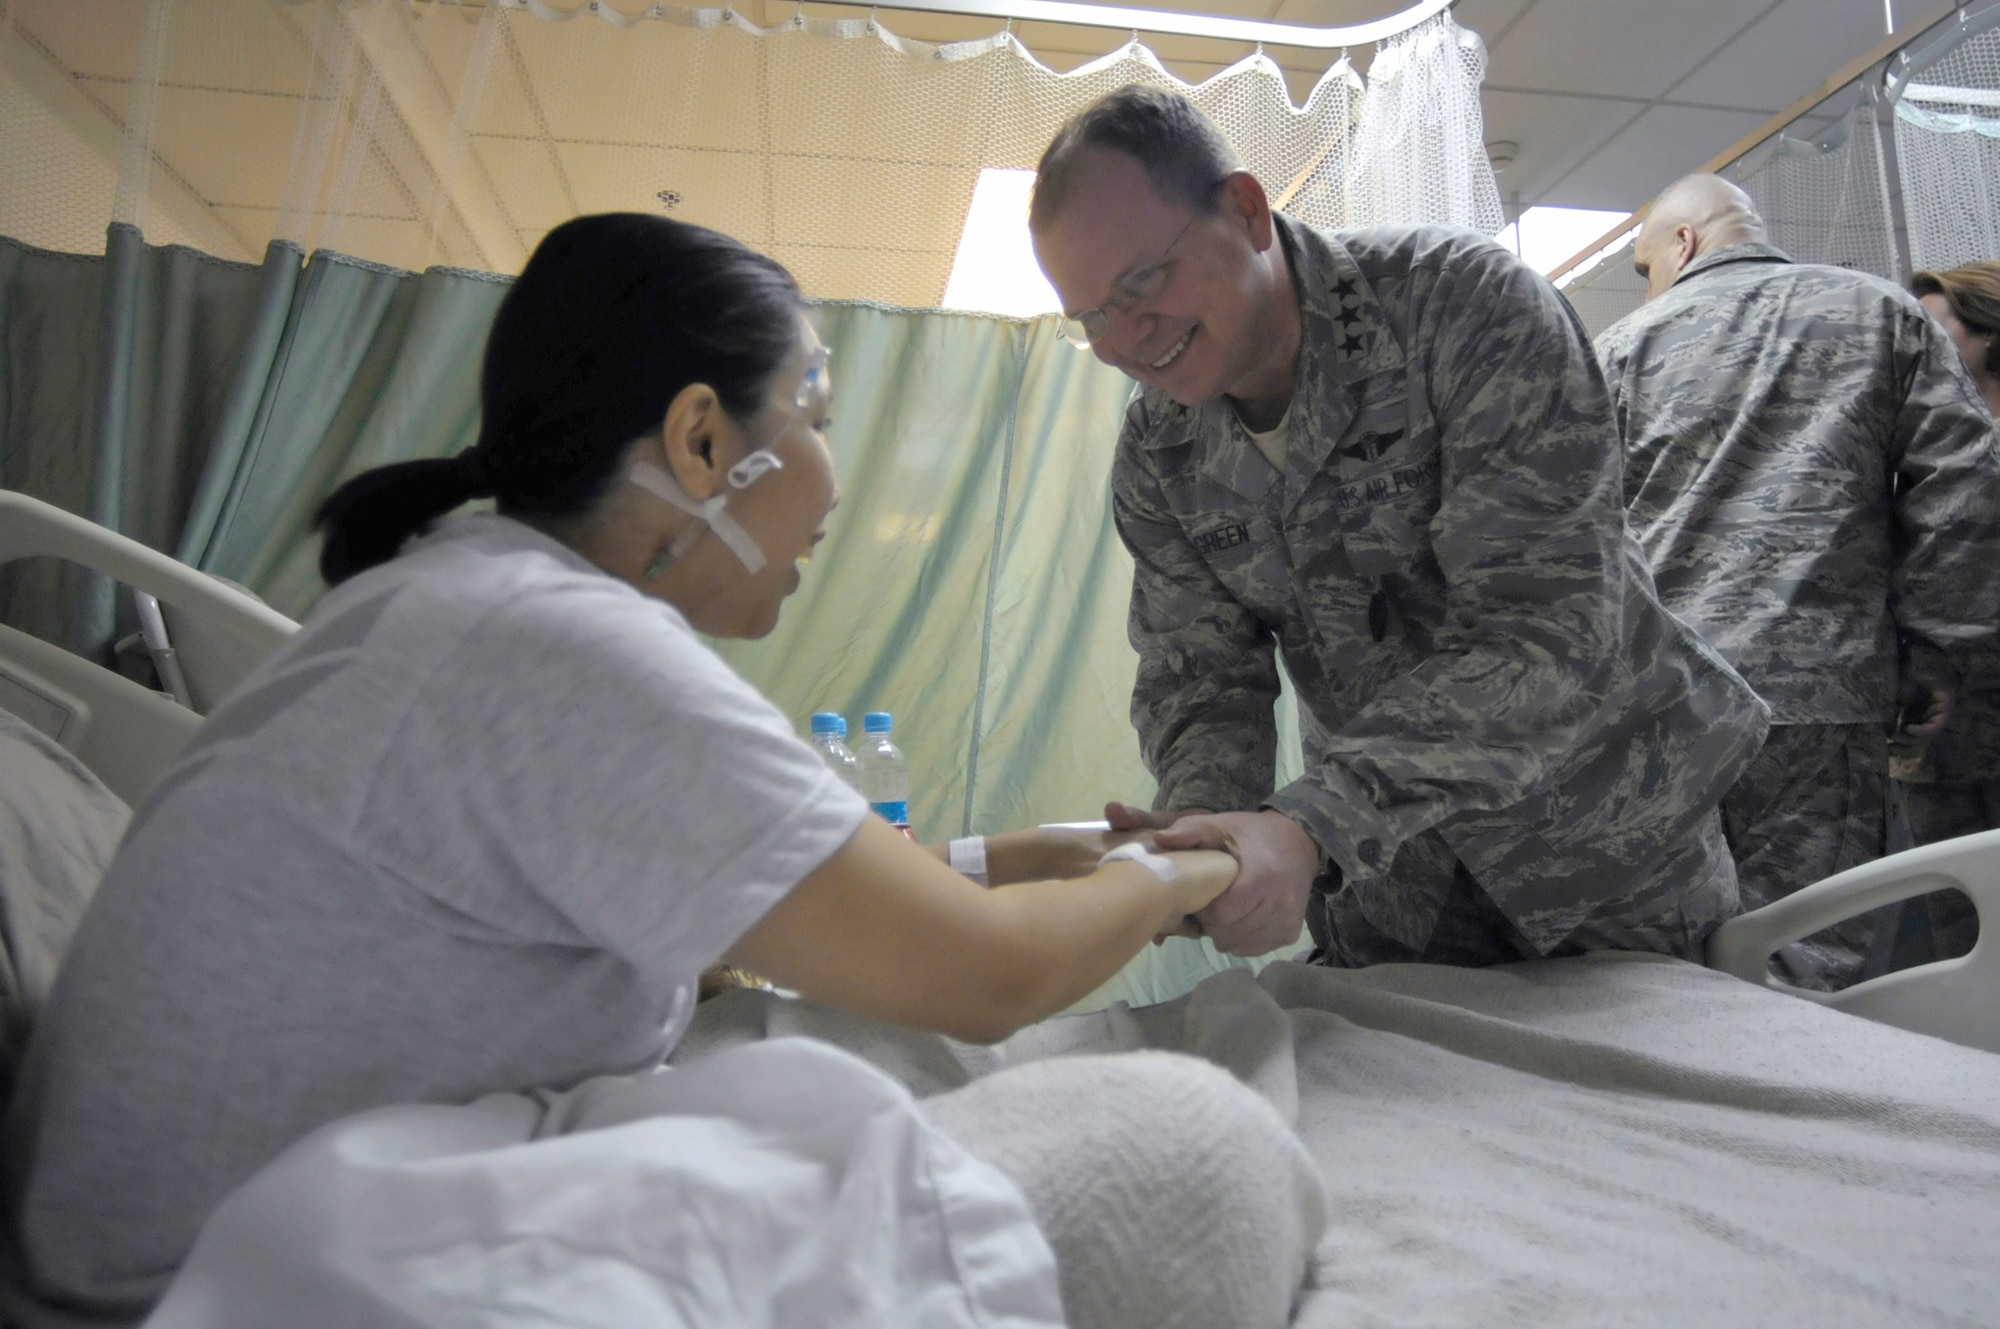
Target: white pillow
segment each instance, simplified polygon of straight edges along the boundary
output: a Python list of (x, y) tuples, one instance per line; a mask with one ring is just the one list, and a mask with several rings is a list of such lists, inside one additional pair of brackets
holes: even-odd
[(70, 939), (129, 822), (131, 810), (73, 755), (14, 714), (0, 709), (0, 1066), (11, 1072), (42, 1002), (46, 999)]

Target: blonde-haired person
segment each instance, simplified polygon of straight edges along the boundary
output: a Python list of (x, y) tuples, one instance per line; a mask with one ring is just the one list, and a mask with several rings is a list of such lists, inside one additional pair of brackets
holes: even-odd
[[(1967, 653), (1962, 661), (1963, 681), (1942, 731), (1902, 770), (1904, 803), (1914, 843), (1927, 844), (2000, 827), (2000, 653), (1987, 646)], [(1941, 271), (1916, 272), (1911, 283), (1913, 292), (1951, 338), (1989, 411), (2000, 417), (2000, 261), (1981, 261)], [(1967, 899), (1955, 891), (1927, 897), (1933, 944), (1939, 958), (1951, 958), (1968, 952), (1977, 936), (1978, 920)], [(1987, 491), (1992, 512), (2000, 518), (2000, 447)]]
[[(320, 510), (326, 596), (292, 642), (217, 711), (139, 811), (83, 922), (31, 1045), (8, 1116), (4, 1199), (12, 1323), (135, 1324), (197, 1251), (160, 1324), (465, 1323), (452, 1287), (518, 1303), (534, 1271), (580, 1286), (653, 1250), (664, 1266), (638, 1266), (690, 1323), (720, 1294), (743, 1323), (910, 1322), (914, 1298), (983, 1305), (997, 1266), (959, 1247), (973, 1228), (1017, 1257), (999, 1264), (1022, 1324), (1101, 1322), (1098, 1239), (1145, 1219), (1075, 1192), (1089, 1166), (1033, 1174), (990, 1128), (998, 1104), (1060, 1097), (1070, 1058), (1023, 1082), (1007, 1071), (917, 1107), (878, 1071), (810, 1040), (725, 1051), (654, 1076), (688, 1025), (700, 973), (727, 960), (849, 1012), (988, 1042), (1070, 1005), (1231, 884), (1236, 861), (1217, 851), (1107, 859), (1073, 880), (999, 881), (986, 890), (896, 833), (816, 759), (780, 713), (697, 636), (768, 634), (837, 501), (825, 356), (786, 269), (727, 236), (656, 216), (576, 218), (547, 235), (502, 303), (485, 346), (479, 443), (458, 457), (386, 466), (351, 479)], [(1176, 1164), (1147, 1203), (1214, 1214), (1214, 1231), (1291, 1231), (1277, 1260), (1230, 1259), (1234, 1281), (1173, 1246), (1119, 1268), (1213, 1323), (1282, 1323), (1323, 1212), (1317, 1176), (1273, 1109), (1216, 1068), (1187, 1059), (1138, 1059), (1045, 1128), (1086, 1142), (1129, 1129)], [(733, 1054), (737, 1089), (711, 1087), (709, 1115), (742, 1120), (707, 1147), (613, 1160), (598, 1186), (553, 1208), (526, 1176), (542, 1136), (633, 1117), (714, 1077)], [(1186, 1162), (1248, 1137), (1263, 1151), (1266, 1194), (1185, 1187)], [(470, 1131), (489, 1145), (434, 1160), (457, 1181), (398, 1172), (394, 1160)], [(480, 1243), (532, 1224), (548, 1253), (528, 1270)], [(1247, 1287), (1252, 1301), (1207, 1306), (1189, 1279)], [(851, 1204), (869, 1214), (857, 1255), (828, 1261), (856, 1231)], [(451, 1252), (457, 1274), (396, 1282)], [(485, 496), (496, 512), (453, 511)]]

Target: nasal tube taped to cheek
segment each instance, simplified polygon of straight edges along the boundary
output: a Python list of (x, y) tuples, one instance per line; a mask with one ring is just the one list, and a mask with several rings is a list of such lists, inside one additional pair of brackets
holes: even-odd
[[(767, 558), (754, 539), (726, 510), (728, 499), (726, 493), (718, 493), (705, 501), (698, 502), (688, 495), (670, 475), (647, 462), (634, 462), (629, 473), (630, 481), (679, 509), (696, 517), (717, 535), (752, 575), (767, 564)], [(745, 458), (730, 470), (728, 478), (733, 488), (741, 489), (772, 469), (782, 469), (779, 459), (767, 452), (760, 451)], [(673, 558), (680, 558), (698, 534), (698, 527), (690, 529), (676, 540), (669, 551)], [(759, 456), (768, 458), (770, 464), (750, 469), (749, 464)]]

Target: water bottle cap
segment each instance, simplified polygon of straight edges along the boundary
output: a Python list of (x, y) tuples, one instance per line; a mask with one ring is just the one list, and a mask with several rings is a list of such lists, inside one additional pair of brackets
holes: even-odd
[(891, 733), (893, 721), (892, 714), (884, 711), (872, 711), (864, 714), (864, 732), (870, 735)]
[(828, 712), (817, 712), (810, 717), (810, 732), (814, 735), (829, 734), (840, 735), (845, 733), (845, 723), (842, 717), (837, 714)]
[(849, 727), (844, 717), (836, 715), (833, 717), (837, 723), (837, 735), (843, 739), (848, 735)]

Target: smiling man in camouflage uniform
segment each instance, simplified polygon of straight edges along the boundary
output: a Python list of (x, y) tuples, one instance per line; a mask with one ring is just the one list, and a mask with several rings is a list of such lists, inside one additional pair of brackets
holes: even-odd
[[(1656, 201), (1634, 251), (1650, 302), (1603, 334), (1597, 344), (1629, 448), (1625, 486), (1630, 520), (1652, 562), (1663, 602), (1712, 641), (1774, 709), (1768, 745), (1721, 805), (1747, 908), (1759, 906), (1884, 852), (1890, 733), (1901, 703), (1913, 732), (1934, 731), (1956, 680), (1947, 651), (1990, 636), (2000, 612), (2000, 517), (1989, 500), (1994, 461), (1991, 422), (1951, 342), (1914, 298), (1889, 282), (1838, 267), (1797, 264), (1766, 241), (1763, 224), (1743, 191), (1715, 176), (1690, 176)], [(1868, 920), (1857, 918), (1781, 952), (1795, 982), (1820, 989), (1845, 987), (1861, 976), (1871, 943)]]
[[(1550, 285), (1501, 248), (1474, 234), (1416, 226), (1321, 234), (1276, 214), (1212, 125), (1182, 97), (1131, 87), (1102, 100), (1063, 129), (1042, 160), (1031, 218), (1038, 258), (1099, 357), (1140, 380), (1113, 463), (1113, 511), (1136, 562), (1129, 631), (1141, 658), (1132, 711), (1164, 814), (1113, 808), (1115, 821), (1161, 826), (1161, 844), (1227, 846), (1244, 864), (1237, 883), (1200, 921), (1223, 949), (1256, 954), (1293, 940), (1304, 917), (1333, 964), (1412, 960), (1476, 964), (1601, 948), (1649, 949), (1699, 959), (1706, 934), (1739, 906), (1714, 807), (1762, 739), (1764, 710), (1730, 667), (1660, 608), (1621, 511), (1622, 454), (1603, 384), (1580, 326)], [(1274, 789), (1279, 650), (1298, 694), (1306, 774)]]

